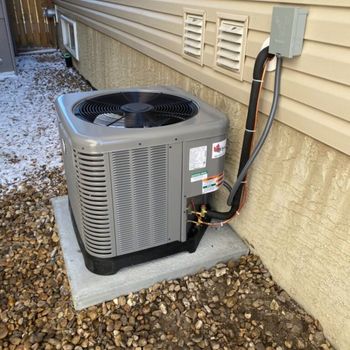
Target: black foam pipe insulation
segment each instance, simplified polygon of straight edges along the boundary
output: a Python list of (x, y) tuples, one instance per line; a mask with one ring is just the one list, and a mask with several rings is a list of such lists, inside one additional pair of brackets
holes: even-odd
[[(238, 174), (240, 174), (243, 168), (248, 160), (250, 156), (250, 151), (253, 138), (253, 131), (255, 124), (256, 115), (259, 91), (262, 83), (261, 79), (263, 74), (264, 66), (268, 58), (274, 57), (268, 54), (268, 46), (258, 54), (255, 63), (253, 73), (253, 77), (250, 96), (244, 136), (242, 146)], [(227, 203), (230, 207), (232, 205), (238, 209), (240, 202), (241, 194), (242, 196), (243, 185), (241, 184), (238, 190), (233, 198), (228, 197)]]
[(227, 204), (231, 207), (229, 211), (225, 212), (219, 212), (212, 210), (208, 210), (207, 215), (211, 218), (221, 220), (229, 220), (237, 211), (240, 204), (244, 181), (248, 171), (261, 149), (271, 128), (275, 115), (278, 103), (279, 95), (282, 57), (277, 55), (277, 61), (275, 77), (275, 83), (273, 100), (268, 120), (262, 133), (252, 153), (251, 152), (251, 146), (253, 138), (253, 131), (255, 123), (258, 99), (265, 63), (274, 56), (268, 53), (268, 47), (265, 47), (258, 55), (255, 62), (249, 103), (246, 124), (246, 128), (244, 136), (237, 179), (235, 183), (232, 187), (227, 202)]

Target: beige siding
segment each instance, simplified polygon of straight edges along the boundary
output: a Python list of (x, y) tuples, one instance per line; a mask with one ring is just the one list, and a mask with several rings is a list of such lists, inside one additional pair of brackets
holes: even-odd
[[(277, 1), (191, 1), (121, 0), (102, 1), (82, 0), (56, 0), (61, 12), (148, 55), (153, 58), (170, 66), (182, 73), (244, 104), (248, 103), (251, 77), (255, 57), (263, 41), (267, 38), (270, 26), (272, 7)], [(292, 60), (285, 60), (284, 65), (281, 92), (282, 96), (278, 116), (280, 121), (345, 153), (350, 155), (350, 57), (350, 5), (348, 1), (309, 0), (292, 2), (309, 9), (304, 48), (302, 56)], [(220, 12), (249, 15), (249, 29), (243, 83), (213, 69), (217, 13)], [(205, 10), (207, 18), (203, 67), (182, 57), (183, 11), (185, 7)], [(268, 79), (261, 107), (263, 113), (268, 113), (272, 97), (273, 73)], [(285, 4), (292, 3), (284, 0)]]
[[(350, 195), (350, 129), (350, 52), (349, 48), (350, 16), (350, 0), (294, 0), (294, 4), (307, 4), (310, 11), (303, 56), (284, 62), (281, 103), (278, 118), (260, 156), (249, 175), (250, 186), (248, 203), (241, 213), (231, 224), (251, 245), (262, 258), (278, 283), (321, 322), (328, 337), (339, 350), (350, 350), (350, 239)], [(268, 36), (271, 8), (276, 3), (291, 3), (287, 0), (253, 1), (187, 1), (123, 0), (104, 2), (73, 0), (68, 1), (56, 0), (61, 12), (78, 20), (80, 60), (77, 64), (79, 71), (98, 88), (141, 86), (166, 84), (178, 86), (201, 98), (228, 115), (230, 124), (226, 172), (229, 182), (234, 180), (238, 164), (254, 59), (262, 42)], [(249, 14), (250, 21), (243, 82), (212, 70), (215, 38), (215, 14), (226, 9), (232, 13)], [(206, 32), (204, 68), (181, 57), (182, 7), (204, 8), (209, 19)], [(269, 74), (261, 110), (267, 114), (270, 105), (273, 76)], [(216, 205), (224, 204), (226, 193), (217, 193)]]
[[(350, 226), (350, 217), (348, 213), (350, 205), (350, 157), (276, 121), (260, 156), (249, 175), (249, 199), (241, 214), (232, 221), (233, 226), (254, 248), (269, 268), (277, 282), (291, 294), (302, 305), (320, 321), (328, 338), (340, 350), (350, 350), (350, 278), (350, 242), (349, 238)], [(237, 170), (246, 113), (245, 106), (203, 85), (183, 74), (80, 23), (78, 29), (81, 48), (78, 70), (98, 88), (106, 88), (128, 86), (145, 86), (161, 84), (170, 84), (180, 87), (199, 97), (228, 115), (230, 123), (226, 173), (228, 181), (232, 183)], [(227, 192), (218, 193), (217, 204), (225, 203)]]

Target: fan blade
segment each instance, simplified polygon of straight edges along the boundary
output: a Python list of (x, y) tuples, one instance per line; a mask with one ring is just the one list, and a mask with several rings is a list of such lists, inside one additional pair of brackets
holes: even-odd
[(108, 106), (111, 106), (115, 108), (120, 108), (120, 104), (118, 104), (115, 102), (105, 98), (107, 97), (105, 96), (101, 96), (101, 98), (98, 97), (87, 100), (88, 101), (92, 103), (101, 104)]
[(156, 93), (144, 92), (136, 91), (134, 92), (125, 92), (120, 94), (125, 98), (125, 103), (123, 104), (130, 103), (138, 103), (136, 102), (143, 103), (148, 103), (152, 101), (161, 95), (163, 94), (161, 93)]
[(145, 126), (145, 113), (129, 113), (124, 117), (125, 128), (144, 128)]
[(181, 113), (177, 113), (162, 111), (152, 111), (153, 115), (158, 118), (164, 117), (169, 118), (173, 118), (179, 121), (182, 121), (187, 119), (187, 115), (182, 115)]
[(125, 119), (125, 115), (122, 116), (111, 123), (107, 125), (109, 126), (113, 126), (111, 125), (118, 124), (124, 117)]
[(170, 124), (169, 121), (171, 121), (172, 117), (168, 117), (161, 119), (158, 118), (154, 116), (148, 116), (147, 119), (148, 123), (148, 127), (158, 127), (160, 126), (172, 124), (172, 121)]
[(74, 108), (75, 115), (85, 120), (93, 123), (96, 118), (100, 118), (104, 125), (108, 126), (117, 127), (134, 128), (138, 128), (162, 126), (184, 121), (198, 113), (198, 107), (192, 100), (177, 96), (161, 93), (151, 92), (129, 91), (130, 92), (111, 93), (106, 95), (94, 97), (83, 101)]
[(156, 99), (152, 101), (154, 108), (156, 108), (159, 106), (164, 105), (166, 106), (179, 104), (182, 105), (188, 104), (193, 102), (192, 101), (181, 97), (164, 94), (163, 94)]

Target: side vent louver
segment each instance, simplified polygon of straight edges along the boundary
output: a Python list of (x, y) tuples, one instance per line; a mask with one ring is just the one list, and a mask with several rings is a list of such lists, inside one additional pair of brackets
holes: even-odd
[(217, 35), (215, 59), (215, 69), (227, 74), (234, 76), (242, 80), (244, 63), (247, 31), (248, 18), (243, 16), (219, 15), (217, 23)]
[(195, 10), (186, 10), (184, 14), (184, 19), (183, 42), (183, 53), (184, 57), (194, 61), (201, 64), (203, 63), (204, 34), (205, 28), (205, 16), (204, 12), (199, 12)]
[(77, 181), (82, 217), (82, 227), (84, 234), (84, 241), (87, 251), (94, 256), (103, 257), (107, 257), (114, 253), (112, 247), (112, 230), (111, 226), (112, 222), (109, 208), (108, 193), (107, 187), (106, 160), (104, 154), (92, 154), (82, 153), (74, 150), (74, 159), (77, 176)]
[(148, 147), (130, 150), (125, 150), (113, 152), (111, 156), (112, 172), (112, 180), (115, 202), (116, 238), (118, 254), (126, 254), (136, 250), (146, 249), (167, 243), (168, 234), (167, 230), (168, 220), (168, 196), (167, 192), (168, 184), (168, 154), (166, 145)]

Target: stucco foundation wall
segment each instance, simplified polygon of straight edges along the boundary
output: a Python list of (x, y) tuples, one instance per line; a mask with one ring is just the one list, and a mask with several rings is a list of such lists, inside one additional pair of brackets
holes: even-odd
[[(350, 350), (350, 157), (280, 123), (275, 121), (271, 134), (249, 176), (249, 199), (241, 214), (232, 221), (232, 225), (260, 256), (278, 283), (284, 288), (309, 312), (319, 319), (329, 340), (339, 349)], [(98, 89), (117, 87), (146, 86), (161, 84), (174, 85), (184, 89), (206, 101), (228, 115), (230, 119), (230, 124), (226, 172), (228, 180), (232, 183), (237, 169), (246, 113), (246, 107), (222, 95), (129, 47), (79, 23), (78, 26), (80, 61), (77, 66), (82, 75)], [(225, 203), (226, 193), (222, 192), (216, 196), (216, 204)], [(262, 118), (260, 125), (266, 120)]]

